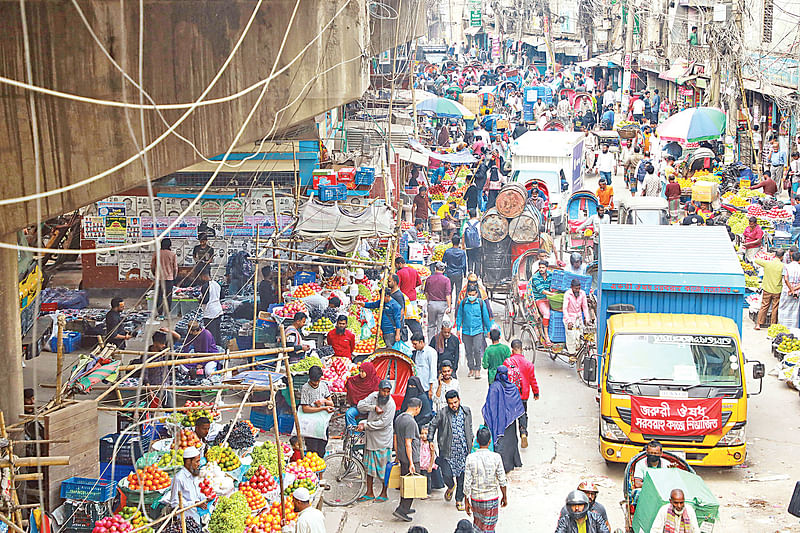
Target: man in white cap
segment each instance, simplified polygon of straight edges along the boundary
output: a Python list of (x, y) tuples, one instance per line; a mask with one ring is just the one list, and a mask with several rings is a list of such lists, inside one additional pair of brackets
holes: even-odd
[(307, 488), (301, 487), (295, 490), (292, 494), (295, 512), (297, 512), (296, 533), (326, 533), (323, 513), (310, 505), (311, 496)]
[[(169, 503), (173, 509), (180, 508), (182, 503), (183, 507), (189, 506), (201, 501), (204, 501), (199, 507), (205, 509), (207, 508), (206, 498), (200, 491), (197, 478), (199, 474), (201, 456), (199, 450), (195, 447), (191, 446), (184, 449), (183, 458), (183, 468), (176, 474), (172, 485)], [(199, 526), (201, 523), (196, 507), (186, 511), (186, 516), (192, 518)], [(179, 497), (179, 493), (182, 497), (182, 502)]]

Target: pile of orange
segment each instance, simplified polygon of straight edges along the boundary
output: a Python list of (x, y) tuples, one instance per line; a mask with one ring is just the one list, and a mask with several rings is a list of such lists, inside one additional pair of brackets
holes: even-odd
[(266, 500), (262, 494), (256, 489), (248, 485), (249, 486), (240, 486), (239, 491), (244, 495), (251, 510), (257, 510), (263, 508), (266, 504)]
[(138, 490), (143, 487), (145, 491), (160, 491), (169, 487), (171, 483), (169, 476), (163, 471), (152, 465), (139, 469), (135, 472), (130, 473), (127, 478), (130, 490)]
[(326, 468), (326, 464), (324, 460), (319, 457), (315, 452), (307, 452), (305, 456), (297, 462), (301, 465), (306, 467), (314, 472), (318, 472), (322, 471)]
[(199, 448), (202, 444), (199, 438), (192, 429), (182, 429), (176, 438), (177, 446), (180, 449), (184, 449), (191, 446), (194, 446)]
[[(281, 517), (280, 502), (274, 502), (270, 508), (256, 516), (249, 516), (246, 520), (244, 533), (281, 533)], [(287, 525), (292, 525), (297, 516), (294, 510), (292, 499), (287, 499), (284, 508), (286, 517)]]

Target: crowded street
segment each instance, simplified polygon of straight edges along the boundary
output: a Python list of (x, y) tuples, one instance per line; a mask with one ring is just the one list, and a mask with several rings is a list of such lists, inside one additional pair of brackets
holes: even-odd
[(788, 1), (648, 4), (630, 0), (365, 0), (123, 3), (0, 1), (9, 27), (0, 40), (3, 53), (0, 222), (0, 533), (514, 533), (625, 533), (800, 532), (800, 61), (794, 56), (800, 10)]

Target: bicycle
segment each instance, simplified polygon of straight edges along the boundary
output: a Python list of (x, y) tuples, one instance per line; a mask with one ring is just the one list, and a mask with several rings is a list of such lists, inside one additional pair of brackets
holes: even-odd
[(547, 352), (552, 360), (560, 360), (570, 366), (574, 366), (579, 377), (588, 387), (592, 384), (585, 381), (583, 375), (583, 368), (586, 358), (596, 357), (595, 348), (595, 334), (591, 327), (583, 326), (580, 345), (574, 354), (567, 352), (565, 344), (552, 344), (548, 346), (545, 342), (541, 322), (537, 322), (532, 315), (522, 327), (520, 336), (523, 347), (523, 352), (534, 364), (537, 350)]
[(342, 451), (328, 455), (324, 458), (326, 462), (325, 478), (323, 486), (322, 501), (329, 506), (346, 506), (353, 503), (366, 492), (366, 470), (363, 463), (364, 451), (364, 433), (356, 431), (351, 427), (347, 427), (342, 437), (343, 445)]

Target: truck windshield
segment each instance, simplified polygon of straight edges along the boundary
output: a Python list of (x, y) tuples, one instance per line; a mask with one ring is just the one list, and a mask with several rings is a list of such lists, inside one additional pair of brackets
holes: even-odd
[(661, 210), (637, 210), (632, 211), (629, 222), (632, 224), (645, 225), (667, 225), (666, 215)]
[(647, 335), (637, 334), (618, 334), (613, 337), (609, 363), (608, 381), (616, 383), (633, 383), (642, 382), (657, 383), (662, 380), (671, 384), (737, 386), (741, 384), (741, 376), (737, 345), (733, 338), (725, 336), (654, 334)]

